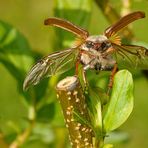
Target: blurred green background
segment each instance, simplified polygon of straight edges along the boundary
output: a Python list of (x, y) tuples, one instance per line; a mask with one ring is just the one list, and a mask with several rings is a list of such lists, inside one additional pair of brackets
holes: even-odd
[[(44, 80), (39, 85), (24, 93), (22, 90), (22, 84), (26, 74), (33, 63), (43, 56), (47, 55), (53, 51), (60, 50), (71, 45), (74, 38), (74, 36), (60, 29), (56, 29), (53, 27), (47, 27), (43, 25), (44, 19), (55, 16), (64, 18), (90, 31), (90, 34), (101, 34), (105, 28), (109, 26), (116, 18), (112, 20), (108, 19), (110, 14), (106, 14), (97, 4), (94, 0), (46, 0), (42, 1), (36, 0), (0, 0), (0, 79), (0, 148), (4, 148), (13, 143), (18, 136), (23, 134), (26, 129), (31, 129), (30, 135), (25, 138), (21, 147), (26, 148), (63, 148), (70, 147), (68, 140), (67, 131), (65, 128), (60, 107), (56, 98), (55, 86), (58, 79), (60, 79), (67, 75), (73, 75), (71, 71), (59, 76)], [(147, 139), (148, 135), (148, 117), (148, 76), (144, 75), (140, 70), (133, 73), (135, 87), (134, 91), (135, 97), (134, 109), (128, 120), (120, 127), (119, 131), (123, 131), (117, 137), (114, 133), (110, 142), (115, 143), (115, 147), (124, 148), (144, 148), (148, 147), (148, 143)], [(129, 12), (138, 10), (143, 11), (148, 15), (148, 1), (144, 0), (121, 0), (99, 1), (98, 2), (104, 3), (106, 9), (110, 6), (119, 16)], [(134, 35), (130, 41), (147, 46), (148, 40), (148, 17), (133, 23), (130, 27)], [(91, 83), (97, 83), (101, 87), (107, 86), (106, 85), (108, 73), (103, 73), (99, 76), (97, 76), (88, 71), (88, 78)], [(32, 121), (33, 123), (29, 122), (29, 118)]]

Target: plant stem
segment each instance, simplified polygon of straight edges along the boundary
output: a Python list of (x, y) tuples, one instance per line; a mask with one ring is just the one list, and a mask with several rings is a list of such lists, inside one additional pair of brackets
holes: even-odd
[(95, 144), (95, 148), (102, 148), (104, 144), (104, 138), (100, 138), (98, 139), (96, 138)]
[(28, 117), (30, 122), (29, 127), (24, 130), (24, 132), (17, 136), (17, 138), (10, 144), (9, 148), (18, 148), (25, 143), (25, 142), (30, 135), (35, 124), (35, 100), (33, 96), (32, 99), (33, 97), (32, 101), (32, 105), (30, 106), (29, 111)]
[(26, 129), (25, 130), (22, 134), (18, 135), (18, 136), (15, 141), (13, 141), (9, 147), (10, 148), (19, 148), (26, 140), (31, 133), (32, 130), (34, 126), (34, 121), (31, 121), (30, 124), (30, 126)]
[(92, 136), (93, 138), (93, 133), (91, 128), (85, 124), (80, 123), (80, 122), (75, 120), (73, 116), (73, 114), (75, 110), (80, 114), (82, 118), (86, 119), (88, 121), (90, 120), (86, 104), (85, 97), (83, 94), (82, 86), (81, 85), (78, 78), (75, 76), (71, 76), (73, 77), (68, 77), (60, 81), (57, 85), (57, 96), (60, 102), (63, 112), (66, 124), (67, 129), (68, 128), (70, 140), (71, 140), (71, 144), (73, 148), (80, 147), (91, 148), (93, 147)]

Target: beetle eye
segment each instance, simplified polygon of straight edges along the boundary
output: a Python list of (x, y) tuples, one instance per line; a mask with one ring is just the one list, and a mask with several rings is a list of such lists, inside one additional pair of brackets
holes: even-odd
[(106, 44), (108, 43), (103, 42), (102, 44), (101, 42), (101, 45), (98, 50), (101, 52), (102, 52), (106, 51), (109, 47), (111, 45)]
[(101, 45), (101, 48), (104, 49), (107, 45), (104, 41)]
[(86, 47), (88, 48), (92, 48), (94, 46), (93, 42), (89, 41), (87, 42), (86, 43)]

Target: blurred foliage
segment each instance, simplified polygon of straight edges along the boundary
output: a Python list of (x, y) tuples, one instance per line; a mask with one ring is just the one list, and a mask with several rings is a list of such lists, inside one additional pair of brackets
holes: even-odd
[[(27, 92), (23, 92), (22, 88), (22, 84), (26, 74), (35, 61), (39, 59), (44, 55), (46, 55), (54, 50), (61, 50), (62, 48), (69, 47), (73, 42), (74, 36), (64, 30), (56, 28), (54, 33), (51, 26), (49, 30), (43, 26), (43, 20), (48, 17), (54, 16), (66, 19), (77, 25), (89, 30), (91, 34), (95, 34), (102, 33), (103, 31), (109, 24), (107, 17), (93, 0), (60, 0), (37, 2), (34, 0), (27, 1), (15, 0), (16, 1), (9, 0), (1, 1), (0, 10), (0, 71), (1, 71), (0, 78), (1, 85), (0, 86), (0, 147), (5, 148), (11, 143), (15, 141), (18, 137), (23, 135), (28, 127), (33, 129), (29, 132), (29, 136), (24, 139), (22, 147), (25, 148), (36, 148), (34, 147), (42, 148), (51, 147), (64, 148), (69, 147), (69, 144), (66, 130), (65, 130), (63, 118), (60, 107), (56, 99), (56, 93), (54, 88), (58, 79), (66, 76), (72, 74), (72, 72), (68, 72), (62, 75), (43, 80), (39, 85), (32, 88)], [(116, 138), (110, 139), (116, 143), (114, 147), (125, 147), (129, 148), (148, 147), (148, 142), (144, 138), (148, 136), (147, 125), (148, 120), (146, 116), (148, 112), (147, 108), (148, 104), (147, 97), (148, 99), (148, 92), (146, 91), (148, 87), (148, 81), (140, 71), (133, 73), (135, 88), (135, 104), (133, 113), (129, 119), (120, 129), (128, 132), (130, 134), (120, 135), (121, 139), (113, 140)], [(126, 2), (130, 5), (125, 5), (124, 0), (117, 1), (115, 0), (109, 0), (110, 4), (119, 15), (129, 11), (140, 10), (145, 12), (147, 16), (148, 12), (148, 7), (147, 9), (148, 2), (144, 0), (130, 0)], [(133, 42), (137, 42), (137, 40), (146, 45), (148, 41), (147, 35), (148, 31), (147, 26), (148, 20), (147, 18), (136, 22), (131, 26), (134, 35)], [(88, 78), (91, 83), (103, 88), (107, 85), (108, 78), (107, 80), (108, 73), (102, 72), (98, 75), (89, 71), (88, 74)], [(130, 141), (124, 140), (130, 137)]]

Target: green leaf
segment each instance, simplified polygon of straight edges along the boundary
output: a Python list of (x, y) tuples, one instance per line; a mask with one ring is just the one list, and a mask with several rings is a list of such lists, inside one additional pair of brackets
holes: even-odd
[(31, 141), (29, 142), (37, 140), (38, 142), (40, 140), (45, 143), (48, 144), (52, 142), (53, 142), (53, 141), (55, 137), (53, 136), (55, 136), (53, 132), (52, 127), (48, 124), (40, 123), (36, 123), (34, 128), (32, 132), (31, 138), (29, 140)]
[(109, 96), (106, 94), (105, 90), (101, 89), (103, 88), (97, 87), (93, 87), (92, 89), (94, 93), (95, 91), (95, 93), (98, 97), (98, 99), (99, 97), (101, 101), (101, 105), (106, 105), (109, 100)]
[(45, 94), (47, 87), (48, 83), (47, 79), (41, 82), (40, 85), (36, 86), (34, 90), (34, 93), (33, 91), (27, 92), (23, 92), (23, 82), (27, 73), (28, 73), (34, 62), (34, 60), (36, 57), (40, 57), (41, 56), (37, 53), (33, 52), (27, 40), (24, 36), (24, 35), (20, 33), (17, 29), (10, 25), (2, 21), (0, 21), (0, 63), (2, 63), (5, 67), (16, 80), (18, 84), (18, 92), (24, 95), (26, 100), (29, 104), (32, 103), (32, 99), (35, 98), (36, 100), (36, 102), (41, 100)]
[(130, 72), (126, 70), (121, 70), (115, 75), (113, 88), (112, 93), (110, 99), (110, 101), (108, 105), (105, 114), (104, 112), (103, 122), (105, 131), (108, 132), (113, 130), (117, 128), (125, 122), (129, 116), (132, 111), (133, 107), (133, 98), (134, 100), (133, 93), (133, 81), (132, 76)]
[(0, 21), (0, 57), (0, 61), (8, 70), (17, 81), (22, 83), (25, 76), (25, 74), (29, 69), (29, 68), (32, 64), (34, 60), (33, 57), (33, 52), (32, 52), (28, 42), (26, 39), (17, 29), (10, 25), (2, 21)]
[(127, 143), (130, 139), (130, 137), (128, 133), (121, 131), (112, 131), (114, 132), (109, 132), (105, 138), (105, 143), (119, 144), (123, 143)]
[(5, 136), (5, 142), (10, 143), (16, 139), (17, 135), (17, 133), (11, 133)]
[(103, 136), (102, 135), (102, 113), (101, 104), (101, 100), (99, 95), (99, 91), (95, 91), (89, 87), (88, 94), (85, 94), (87, 103), (90, 116), (91, 120), (92, 126), (97, 137)]
[(106, 144), (102, 147), (105, 148), (113, 148), (113, 145), (111, 144)]
[(45, 105), (37, 111), (37, 121), (42, 122), (49, 122), (54, 118), (55, 110), (55, 103), (53, 102), (54, 103), (47, 104)]

